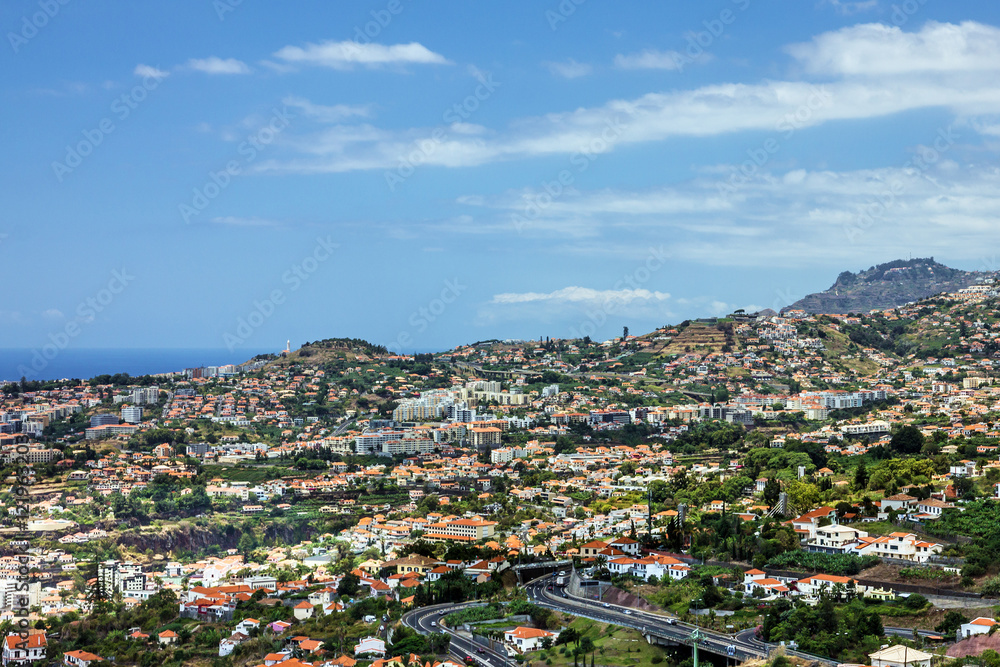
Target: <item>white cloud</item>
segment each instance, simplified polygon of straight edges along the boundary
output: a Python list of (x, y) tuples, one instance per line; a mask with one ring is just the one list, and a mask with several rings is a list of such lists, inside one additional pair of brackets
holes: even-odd
[(142, 77), (149, 77), (157, 79), (161, 79), (169, 76), (169, 72), (164, 71), (152, 66), (142, 64), (138, 64), (134, 70), (134, 75)]
[(519, 293), (503, 293), (492, 296), (491, 304), (519, 304), (537, 302), (589, 303), (600, 303), (612, 301), (628, 304), (634, 301), (667, 301), (670, 297), (669, 293), (640, 289), (600, 290), (576, 286), (572, 286), (546, 293), (533, 292)]
[(243, 62), (234, 58), (224, 59), (213, 56), (205, 59), (192, 59), (188, 61), (187, 66), (192, 69), (209, 74), (220, 74), (224, 75), (243, 74), (247, 74), (251, 73), (251, 69)]
[[(919, 31), (908, 33), (898, 27), (874, 23), (848, 27), (816, 36), (812, 41), (788, 46), (787, 52), (802, 63), (808, 71), (821, 74), (862, 77), (919, 73), (977, 73), (1000, 70), (1000, 28), (969, 21), (958, 24), (931, 22), (925, 24)], [(983, 86), (980, 78), (977, 85)]]
[(546, 62), (542, 64), (554, 75), (568, 79), (579, 78), (590, 74), (593, 69), (591, 65), (584, 63), (580, 63), (572, 59), (565, 62)]
[[(630, 145), (660, 141), (675, 137), (706, 137), (746, 131), (771, 132), (775, 137), (836, 121), (877, 118), (911, 110), (943, 108), (962, 116), (1000, 114), (1000, 87), (985, 84), (981, 72), (963, 71), (959, 68), (1000, 67), (1000, 46), (994, 54), (988, 36), (1000, 31), (980, 24), (966, 23), (959, 25), (927, 24), (916, 39), (940, 56), (943, 33), (952, 35), (960, 46), (949, 76), (925, 72), (921, 56), (910, 57), (906, 46), (914, 37), (887, 26), (860, 26), (819, 36), (815, 41), (789, 48), (806, 68), (841, 73), (841, 79), (819, 84), (806, 81), (764, 81), (756, 84), (725, 83), (684, 90), (646, 94), (636, 98), (611, 100), (602, 105), (513, 120), (506, 129), (481, 131), (474, 137), (451, 131), (440, 141), (431, 140), (434, 128), (386, 129), (365, 125), (327, 129), (290, 143), (300, 149), (295, 157), (279, 154), (258, 166), (262, 170), (304, 173), (331, 173), (373, 169), (396, 169), (402, 158), (430, 140), (435, 149), (422, 155), (422, 165), (461, 167), (540, 156), (578, 154), (585, 147), (592, 157)], [(889, 72), (910, 66), (913, 75), (872, 78), (854, 67), (852, 58), (833, 48), (833, 44), (862, 51), (866, 68)]]
[(431, 51), (419, 43), (413, 42), (408, 44), (386, 45), (372, 43), (363, 44), (348, 40), (340, 42), (328, 41), (317, 44), (307, 43), (304, 47), (294, 46), (286, 46), (273, 53), (275, 57), (287, 63), (322, 66), (338, 69), (349, 69), (357, 65), (371, 67), (390, 65), (421, 64), (451, 64), (444, 56)]
[(299, 109), (304, 115), (314, 118), (319, 122), (330, 123), (338, 122), (351, 117), (365, 117), (369, 115), (371, 108), (367, 105), (345, 105), (341, 104), (329, 106), (315, 104), (304, 98), (293, 96), (288, 96), (282, 100), (284, 105)]
[(692, 61), (686, 56), (676, 51), (661, 51), (653, 49), (646, 49), (639, 53), (626, 55), (622, 54), (616, 55), (614, 59), (615, 66), (624, 69), (648, 69), (681, 70)]
[(42, 317), (46, 319), (53, 320), (57, 320), (62, 319), (66, 316), (59, 310), (54, 308), (50, 308), (42, 312)]
[(852, 15), (873, 10), (878, 8), (879, 4), (878, 0), (857, 0), (853, 1), (847, 0), (826, 0), (826, 4), (833, 6), (841, 15)]

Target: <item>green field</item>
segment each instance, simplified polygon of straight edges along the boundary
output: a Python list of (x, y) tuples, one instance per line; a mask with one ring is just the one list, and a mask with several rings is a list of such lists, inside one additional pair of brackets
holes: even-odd
[[(595, 664), (626, 667), (657, 664), (663, 661), (664, 653), (662, 649), (649, 645), (637, 631), (617, 626), (602, 624), (588, 619), (578, 618), (569, 626), (593, 641)], [(574, 644), (554, 646), (547, 651), (536, 651), (529, 654), (524, 664), (535, 666), (549, 665), (561, 667), (571, 667), (574, 663), (573, 650), (578, 645)], [(591, 655), (587, 654), (586, 660), (581, 656), (578, 663), (590, 665)], [(564, 655), (563, 649), (567, 649)]]

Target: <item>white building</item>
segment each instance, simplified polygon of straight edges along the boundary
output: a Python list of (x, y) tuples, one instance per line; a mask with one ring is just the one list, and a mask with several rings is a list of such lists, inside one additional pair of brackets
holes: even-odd
[(988, 634), (990, 630), (993, 626), (997, 625), (997, 621), (991, 618), (983, 617), (979, 617), (971, 621), (960, 626), (959, 637), (965, 638), (977, 635), (983, 635)]
[(554, 642), (559, 634), (535, 628), (518, 627), (505, 632), (505, 642), (515, 648), (518, 652), (523, 653), (539, 649), (542, 647), (542, 642), (545, 638), (549, 638)]
[(126, 406), (121, 409), (121, 419), (129, 424), (139, 424), (142, 420), (142, 408), (138, 406)]
[(5, 639), (0, 661), (4, 667), (11, 665), (25, 665), (44, 660), (46, 656), (47, 643), (45, 633), (36, 633), (24, 638), (17, 634), (10, 634)]

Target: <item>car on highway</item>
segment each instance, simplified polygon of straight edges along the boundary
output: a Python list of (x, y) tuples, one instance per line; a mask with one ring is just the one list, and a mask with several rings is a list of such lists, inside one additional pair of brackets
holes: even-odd
[(669, 618), (666, 622), (670, 625), (677, 625), (677, 619), (675, 618)]
[(610, 608), (611, 605), (609, 603), (605, 603), (602, 605), (606, 608)]
[(630, 615), (633, 613), (629, 610), (624, 610), (623, 614)]
[(437, 627), (438, 625), (436, 621), (432, 621), (431, 625), (433, 626), (431, 627)]
[(486, 649), (482, 647), (478, 647), (480, 648), (477, 648), (477, 653), (484, 654), (486, 653)]
[(476, 660), (470, 655), (466, 655), (464, 659), (465, 663), (468, 665), (472, 665), (476, 664)]

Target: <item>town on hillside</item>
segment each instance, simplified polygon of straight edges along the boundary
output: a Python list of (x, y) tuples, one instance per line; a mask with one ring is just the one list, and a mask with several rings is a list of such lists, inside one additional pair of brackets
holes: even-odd
[(191, 368), (154, 376), (7, 382), (0, 387), (0, 454), (3, 463), (0, 622), (2, 665), (280, 667), (608, 666), (721, 664), (904, 667), (1000, 666), (996, 613), (1000, 591), (1000, 289), (992, 274), (971, 285), (889, 309), (825, 315), (791, 309), (686, 321), (605, 341), (551, 338), (479, 341), (439, 353), (404, 355), (358, 339), (325, 339), (235, 365)]

